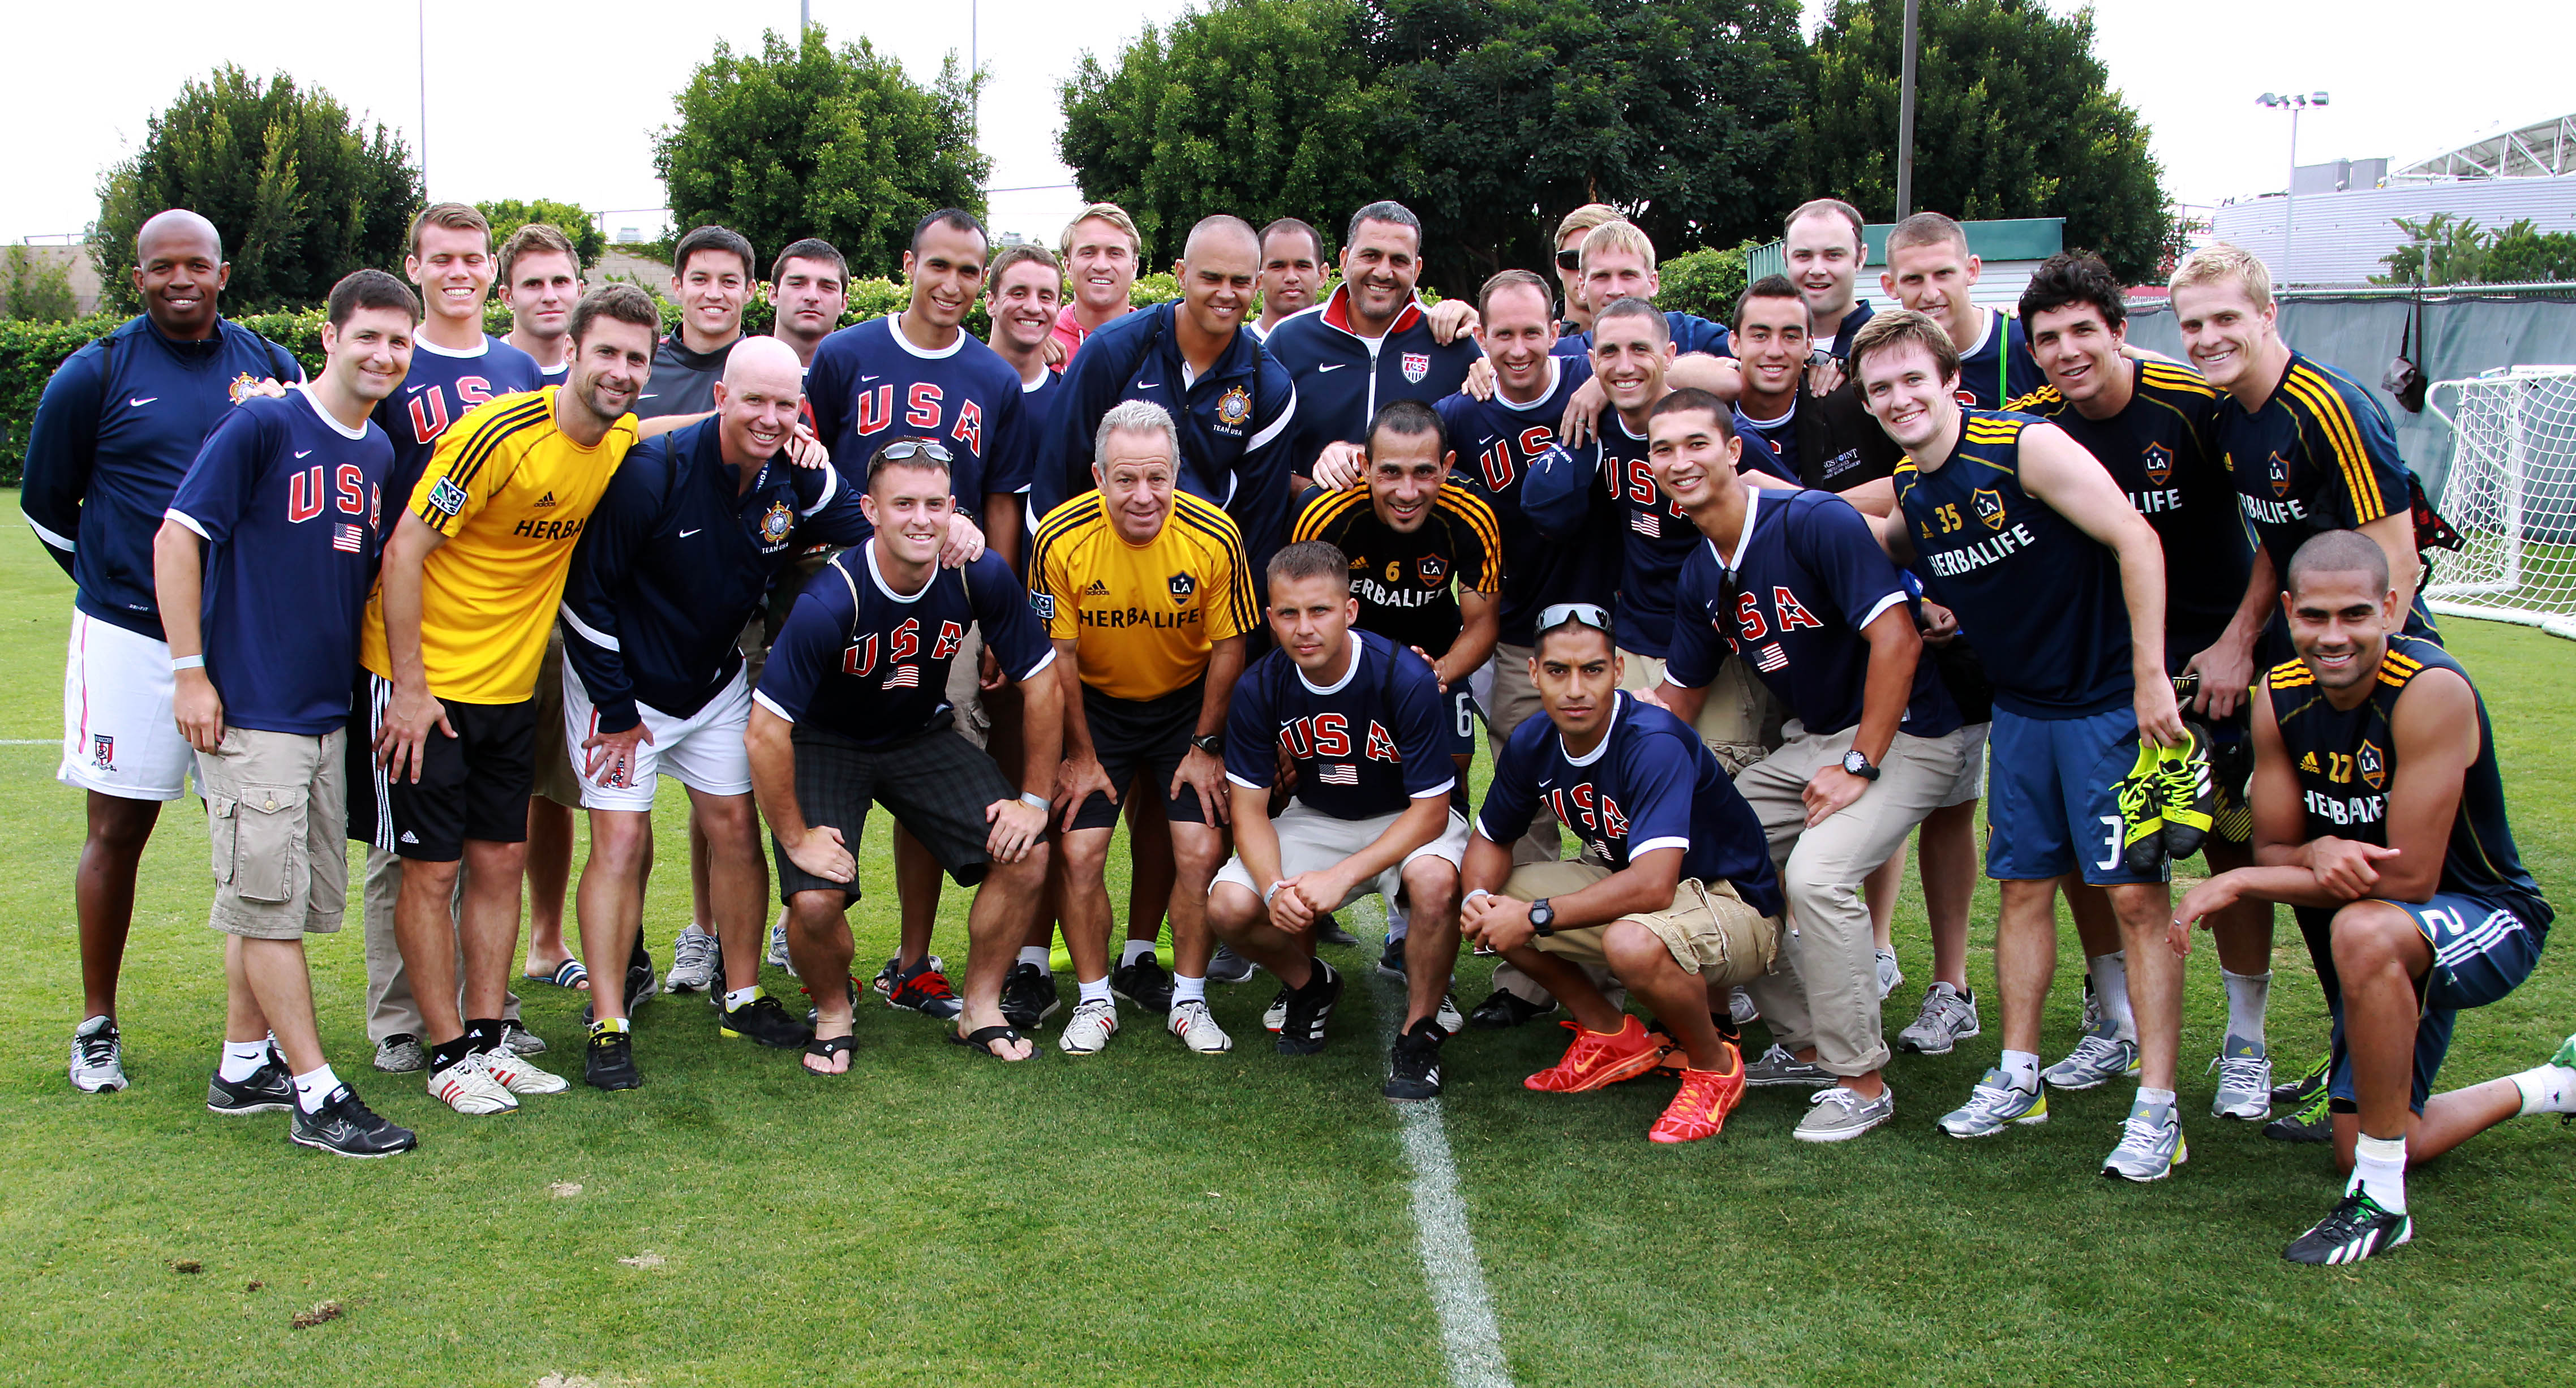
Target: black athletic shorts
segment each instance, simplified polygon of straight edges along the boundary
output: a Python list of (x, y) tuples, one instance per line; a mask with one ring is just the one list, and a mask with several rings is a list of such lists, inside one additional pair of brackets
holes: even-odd
[[(1098, 760), (1112, 785), (1131, 796), (1141, 774), (1149, 793), (1163, 797), (1168, 821), (1195, 824), (1208, 822), (1195, 792), (1185, 787), (1177, 797), (1168, 794), (1179, 765), (1188, 752), (1204, 700), (1203, 680), (1151, 701), (1131, 701), (1107, 695), (1086, 684), (1082, 686), (1083, 709)], [(1113, 828), (1119, 816), (1119, 805), (1096, 791), (1082, 803), (1071, 826), (1076, 830)]]
[(348, 836), (406, 859), (434, 862), (460, 861), (465, 840), (510, 843), (525, 842), (528, 804), (533, 785), (538, 716), (535, 699), (500, 705), (440, 701), (455, 737), (432, 730), (425, 742), (421, 779), (398, 778), (375, 762), (373, 743), (385, 720), (392, 695), (392, 682), (362, 670), (355, 698), (361, 714), (347, 740), (349, 796)]
[[(798, 806), (808, 825), (833, 826), (856, 858), (870, 804), (883, 804), (961, 886), (977, 886), (989, 865), (987, 806), (1020, 794), (992, 759), (958, 732), (945, 713), (934, 728), (913, 738), (871, 748), (807, 722), (795, 725), (792, 742)], [(773, 834), (773, 852), (782, 903), (805, 891), (839, 891), (847, 904), (861, 898), (860, 882), (836, 883), (801, 870)]]

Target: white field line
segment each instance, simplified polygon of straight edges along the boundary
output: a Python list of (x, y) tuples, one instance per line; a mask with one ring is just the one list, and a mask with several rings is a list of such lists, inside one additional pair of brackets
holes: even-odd
[(60, 739), (0, 739), (0, 746), (60, 746)]
[[(1439, 1100), (1396, 1103), (1402, 1148), (1414, 1175), (1411, 1192), (1421, 1261), (1441, 1331), (1453, 1388), (1513, 1388), (1508, 1366), (1462, 1198)], [(1364, 956), (1356, 966), (1370, 977), (1383, 1046), (1392, 1047), (1408, 1008), (1402, 989), (1376, 973), (1373, 956)]]

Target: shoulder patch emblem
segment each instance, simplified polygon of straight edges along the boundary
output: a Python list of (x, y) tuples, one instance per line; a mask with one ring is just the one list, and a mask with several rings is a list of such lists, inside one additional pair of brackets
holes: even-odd
[(1249, 420), (1252, 412), (1250, 393), (1239, 385), (1227, 388), (1217, 404), (1217, 420), (1226, 427), (1239, 428)]
[(247, 371), (236, 376), (227, 389), (231, 403), (238, 404), (255, 395), (282, 393), (282, 389), (272, 378), (256, 377)]
[(1971, 502), (1976, 515), (1992, 530), (2001, 530), (2007, 522), (2005, 506), (1998, 490), (1991, 488), (1979, 488), (1972, 491)]
[(2173, 451), (2162, 442), (2151, 442), (2142, 451), (2142, 462), (2146, 474), (2152, 484), (2161, 487), (2169, 481), (2173, 473), (2174, 457)]
[(762, 516), (759, 529), (763, 545), (774, 546), (784, 543), (792, 532), (794, 525), (793, 510), (783, 501), (775, 501)]
[(2355, 755), (2355, 767), (2364, 783), (2374, 791), (2384, 790), (2387, 777), (2387, 767), (2383, 753), (2372, 741), (2364, 740)]
[(467, 493), (452, 480), (442, 477), (433, 486), (427, 500), (429, 507), (451, 518), (460, 514), (469, 499)]
[(1055, 616), (1053, 594), (1042, 591), (1031, 591), (1030, 596), (1031, 605), (1037, 616), (1042, 620), (1051, 622)]
[(1403, 354), (1401, 362), (1401, 371), (1409, 383), (1420, 383), (1428, 374), (1430, 363), (1429, 354), (1408, 352)]

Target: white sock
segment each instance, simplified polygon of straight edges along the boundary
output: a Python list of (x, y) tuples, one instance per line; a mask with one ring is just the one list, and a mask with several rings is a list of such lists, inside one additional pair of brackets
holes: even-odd
[(2136, 1091), (2136, 1105), (2145, 1106), (2160, 1106), (2170, 1109), (2176, 1102), (2176, 1092), (2169, 1089), (2153, 1089), (2142, 1086)]
[(340, 1085), (330, 1065), (325, 1063), (313, 1071), (293, 1077), (299, 1106), (307, 1114), (316, 1113)]
[(2576, 1113), (2576, 1070), (2551, 1064), (2545, 1064), (2509, 1077), (2521, 1092), (2521, 1104), (2518, 1117), (2538, 1113)]
[(2036, 1091), (2039, 1087), (2039, 1057), (2036, 1053), (2006, 1049), (2001, 1054), (2000, 1067), (2011, 1084), (2026, 1091)]
[(2260, 1047), (2265, 1044), (2265, 1023), (2271, 974), (2243, 975), (2230, 972), (2222, 966), (2221, 975), (2228, 1001), (2229, 1021), (2227, 1034)]
[(239, 1083), (247, 1080), (267, 1062), (268, 1044), (265, 1038), (246, 1042), (226, 1040), (222, 1046), (218, 1077), (228, 1083)]
[(724, 1009), (730, 1011), (747, 1005), (762, 995), (762, 989), (758, 984), (728, 991), (724, 996)]
[(1152, 953), (1156, 942), (1149, 940), (1128, 939), (1124, 944), (1120, 960), (1120, 967), (1131, 965), (1140, 957)]
[(2406, 1162), (2405, 1138), (2381, 1139), (2365, 1135), (2357, 1137), (2354, 1155), (2355, 1166), (2346, 1193), (2359, 1189), (2389, 1213), (2403, 1213), (2406, 1208), (2404, 1177)]
[(1174, 973), (1172, 977), (1173, 987), (1172, 1004), (1176, 1007), (1183, 1002), (1194, 1000), (1204, 1002), (1206, 997), (1206, 981), (1204, 976), (1190, 977)]
[(1112, 1002), (1112, 994), (1109, 979), (1105, 976), (1097, 980), (1079, 981), (1079, 1001), (1086, 1004), (1094, 1001)]
[(1389, 900), (1385, 908), (1386, 928), (1386, 938), (1390, 941), (1401, 941), (1407, 937), (1409, 930), (1409, 916), (1401, 905)]
[(2135, 1041), (2137, 1033), (2126, 983), (2125, 951), (2116, 951), (2105, 955), (2088, 957), (2088, 966), (2092, 974), (2097, 1002), (2103, 1015), (2114, 1022), (2116, 1038)]
[(1018, 953), (1017, 960), (1019, 964), (1033, 965), (1043, 971), (1049, 970), (1051, 966), (1051, 950), (1045, 946), (1023, 946)]

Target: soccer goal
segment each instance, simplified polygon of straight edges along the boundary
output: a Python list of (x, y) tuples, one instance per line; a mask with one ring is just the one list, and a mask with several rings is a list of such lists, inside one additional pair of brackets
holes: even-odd
[(2576, 640), (2576, 366), (2521, 365), (2433, 385), (2428, 404), (2453, 430), (2454, 449), (2438, 510), (2465, 541), (2459, 552), (2432, 551), (2425, 595), (2435, 612), (2520, 623)]

